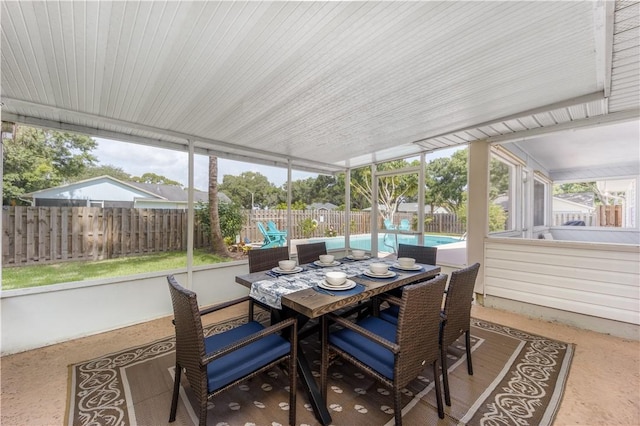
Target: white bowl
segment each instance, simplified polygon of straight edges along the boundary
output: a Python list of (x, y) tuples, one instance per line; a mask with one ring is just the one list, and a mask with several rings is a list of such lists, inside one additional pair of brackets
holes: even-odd
[(278, 262), (278, 264), (280, 269), (285, 271), (289, 271), (294, 269), (296, 265), (296, 261), (292, 260), (282, 260)]
[(375, 274), (379, 275), (386, 274), (388, 271), (388, 265), (384, 263), (373, 263), (369, 265), (370, 270)]
[(401, 257), (397, 259), (399, 265), (404, 268), (410, 268), (414, 267), (415, 263), (415, 259), (413, 258), (405, 257)]
[(363, 250), (352, 250), (352, 256), (357, 259), (363, 258), (365, 255), (365, 251)]
[(320, 255), (319, 258), (320, 262), (325, 264), (329, 264), (333, 263), (334, 259), (334, 256), (332, 255)]
[(347, 276), (346, 273), (338, 271), (332, 271), (326, 273), (325, 278), (326, 282), (331, 285), (336, 286), (342, 285), (346, 280)]

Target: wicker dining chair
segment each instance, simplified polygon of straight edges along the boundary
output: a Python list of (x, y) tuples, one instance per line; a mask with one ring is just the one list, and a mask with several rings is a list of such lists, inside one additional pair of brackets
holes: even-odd
[(327, 254), (326, 242), (319, 242), (317, 243), (300, 244), (296, 246), (297, 252), (298, 262), (300, 265), (310, 263), (318, 260), (320, 255)]
[[(436, 265), (437, 247), (420, 246), (407, 244), (399, 244), (398, 247), (397, 258), (404, 257), (414, 258), (418, 264)], [(398, 315), (398, 307), (393, 305), (388, 308), (380, 311), (380, 317), (388, 321), (395, 322)], [(401, 297), (402, 287), (400, 287), (387, 292), (396, 297)], [(376, 310), (379, 310), (379, 299), (375, 305)]]
[(407, 257), (414, 258), (416, 261), (418, 263), (430, 265), (436, 265), (437, 251), (437, 247), (431, 247), (421, 246), (406, 244), (398, 244), (398, 248), (397, 257)]
[(465, 334), (465, 343), (468, 374), (473, 376), (470, 339), (470, 326), (471, 310), (473, 299), (474, 288), (480, 265), (479, 262), (465, 268), (452, 272), (445, 296), (444, 309), (442, 313), (439, 342), (441, 354), (441, 362), (443, 374), (443, 384), (446, 404), (450, 406), (451, 402), (448, 378), (447, 365), (447, 348), (452, 344), (463, 334)]
[[(433, 367), (434, 384), (439, 418), (445, 418), (440, 386), (438, 337), (439, 333), (441, 299), (448, 276), (444, 274), (427, 281), (404, 287), (401, 299), (386, 295), (387, 302), (401, 306), (397, 325), (390, 323), (373, 316), (354, 322), (333, 314), (324, 315), (322, 319), (322, 334), (321, 387), (326, 402), (327, 392), (328, 370), (331, 358), (339, 356), (368, 373), (393, 390), (395, 422), (397, 426), (402, 424), (401, 390), (411, 381), (421, 374), (428, 363)], [(339, 330), (329, 333), (329, 321), (343, 327)]]
[[(217, 311), (247, 301), (247, 297), (199, 311), (196, 293), (181, 287), (172, 275), (167, 277), (173, 306), (176, 338), (176, 360), (174, 386), (169, 422), (175, 421), (180, 387), (181, 375), (184, 368), (190, 386), (199, 404), (199, 426), (206, 426), (207, 402), (216, 395), (264, 371), (287, 361), (290, 391), (289, 410), (289, 423), (294, 426), (296, 417), (296, 399), (297, 321), (293, 317), (267, 327), (251, 318), (244, 324), (232, 329), (204, 338), (201, 315)], [(281, 336), (283, 332), (287, 332), (288, 340)]]
[(288, 247), (284, 246), (282, 247), (275, 247), (251, 250), (248, 252), (249, 268), (250, 273), (269, 270), (274, 267), (277, 267), (280, 260), (289, 260), (289, 251)]

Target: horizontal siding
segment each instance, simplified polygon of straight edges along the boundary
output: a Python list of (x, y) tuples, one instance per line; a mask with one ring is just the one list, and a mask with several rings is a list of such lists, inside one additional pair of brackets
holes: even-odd
[(485, 242), (485, 254), (484, 291), (486, 295), (499, 297), (567, 311), (640, 325), (640, 245), (618, 245), (534, 240), (490, 239)]

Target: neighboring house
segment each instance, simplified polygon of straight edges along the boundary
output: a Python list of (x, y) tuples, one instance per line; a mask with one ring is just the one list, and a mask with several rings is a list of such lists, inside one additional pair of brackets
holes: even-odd
[[(400, 203), (396, 212), (399, 213), (413, 213), (417, 214), (418, 210), (418, 203)], [(450, 213), (446, 208), (442, 207), (435, 207), (434, 214), (446, 214)], [(431, 214), (431, 205), (424, 205), (424, 214)], [(383, 205), (379, 205), (379, 212), (386, 212), (386, 207)], [(363, 209), (363, 211), (370, 211), (373, 209), (370, 207)]]
[[(32, 206), (44, 206), (111, 207), (171, 209), (187, 209), (188, 191), (178, 186), (142, 183), (122, 181), (106, 175), (25, 194), (22, 199), (31, 200)], [(208, 201), (208, 194), (202, 191), (194, 190), (194, 202)], [(232, 202), (225, 194), (219, 192), (219, 200), (223, 202)]]
[[(418, 203), (399, 203), (397, 212), (401, 213), (418, 213)], [(451, 213), (446, 208), (442, 207), (435, 207), (433, 213), (436, 214), (446, 214)], [(430, 205), (424, 205), (424, 214), (430, 214), (432, 213)]]
[(569, 212), (590, 213), (594, 213), (594, 194), (585, 192), (581, 193), (566, 193), (554, 195), (552, 207), (554, 213), (559, 212)]
[(553, 216), (551, 225), (555, 226), (559, 226), (572, 221), (579, 221), (584, 223), (588, 226), (596, 225), (595, 205), (594, 201), (595, 197), (592, 192), (584, 192), (580, 193), (564, 193), (554, 195), (552, 201), (552, 210)]
[(323, 210), (330, 211), (334, 210), (338, 208), (339, 207), (334, 204), (330, 203), (314, 203), (307, 205), (307, 210)]

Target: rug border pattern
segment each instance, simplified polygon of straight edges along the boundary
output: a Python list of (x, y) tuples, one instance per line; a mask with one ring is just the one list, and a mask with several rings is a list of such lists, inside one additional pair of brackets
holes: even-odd
[[(543, 424), (551, 424), (559, 407), (566, 383), (573, 354), (573, 344), (567, 343), (528, 333), (502, 325), (472, 318), (471, 325), (478, 328), (516, 338), (529, 343), (525, 352), (516, 362), (517, 368), (510, 371), (511, 377), (507, 386), (497, 393), (493, 401), (487, 400), (485, 406), (487, 410), (480, 421), (481, 425), (529, 424), (527, 420), (540, 404), (540, 397), (545, 393), (546, 383), (551, 377), (550, 369), (559, 368), (559, 383), (555, 386), (554, 393), (542, 416)], [(129, 410), (130, 402), (124, 389), (121, 367), (165, 355), (175, 349), (175, 336), (170, 336), (146, 344), (116, 352), (83, 362), (69, 365), (68, 398), (64, 424), (71, 425), (115, 424), (124, 425), (131, 421)], [(234, 327), (246, 321), (246, 316), (232, 319), (205, 327), (206, 335), (217, 333)], [(565, 350), (561, 365), (557, 367), (557, 360), (560, 350)], [(536, 389), (534, 394), (528, 394), (522, 389)], [(74, 394), (76, 387), (79, 392)], [(75, 418), (71, 418), (75, 411)]]

